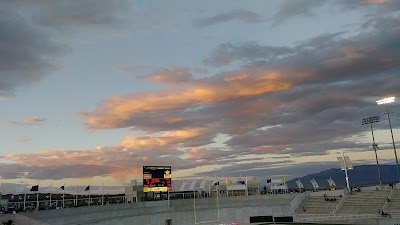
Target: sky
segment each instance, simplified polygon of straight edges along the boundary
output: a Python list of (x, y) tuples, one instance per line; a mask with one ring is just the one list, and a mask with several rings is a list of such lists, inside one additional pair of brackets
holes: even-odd
[[(400, 97), (400, 0), (318, 0), (188, 1), (81, 0), (77, 1), (29, 0), (0, 1), (0, 175), (2, 183), (55, 184), (92, 184), (123, 185), (135, 179), (142, 180), (142, 166), (161, 165), (172, 166), (173, 179), (200, 179), (214, 177), (256, 176), (263, 180), (273, 177), (293, 178), (340, 166), (336, 157), (347, 154), (354, 164), (376, 164), (370, 127), (361, 125), (362, 118), (380, 115), (381, 122), (373, 125), (376, 142), (379, 146), (378, 155), (380, 164), (394, 164), (395, 160), (387, 115), (381, 115), (387, 108), (376, 104), (376, 100), (392, 96)], [(400, 149), (400, 102), (398, 98), (389, 106), (394, 139)]]

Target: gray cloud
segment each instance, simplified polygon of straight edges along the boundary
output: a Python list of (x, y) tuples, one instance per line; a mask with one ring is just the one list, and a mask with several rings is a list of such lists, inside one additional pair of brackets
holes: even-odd
[(22, 125), (20, 126), (27, 125), (39, 125), (43, 124), (46, 120), (46, 118), (36, 117), (32, 117), (30, 118), (26, 118), (22, 121), (9, 121), (10, 124), (17, 125)]
[(295, 0), (297, 1), (285, 0), (281, 5), (278, 11), (273, 17), (273, 24), (277, 24), (285, 21), (293, 17), (295, 17), (300, 15), (305, 16), (311, 16), (312, 14), (312, 9), (320, 6), (327, 3), (325, 2), (327, 1), (311, 0)]
[(265, 184), (267, 179), (281, 179), (285, 177), (287, 180), (306, 175), (312, 173), (323, 171), (332, 168), (338, 167), (338, 163), (334, 162), (323, 162), (300, 164), (291, 164), (291, 160), (286, 160), (281, 162), (271, 163), (260, 162), (258, 163), (248, 163), (229, 165), (225, 166), (221, 169), (198, 173), (195, 175), (202, 177), (213, 177), (216, 173), (218, 177), (239, 177), (240, 174), (244, 177), (250, 176), (254, 176), (259, 178), (261, 184)]
[(2, 11), (0, 14), (0, 85), (0, 95), (7, 95), (17, 87), (31, 83), (40, 80), (45, 74), (54, 69), (53, 58), (62, 55), (65, 51), (65, 47), (51, 38), (51, 34), (46, 33), (44, 29), (30, 26), (28, 20), (18, 13), (12, 10), (8, 11)]
[(35, 12), (33, 19), (42, 25), (57, 29), (74, 28), (91, 28), (89, 29), (98, 28), (113, 29), (120, 28), (124, 24), (123, 15), (129, 11), (129, 3), (125, 0), (100, 0), (102, 1), (94, 0), (72, 1), (61, 1), (42, 0), (38, 1), (25, 1), (26, 6), (30, 6)]
[(213, 25), (228, 22), (234, 20), (238, 20), (247, 23), (256, 23), (261, 22), (261, 16), (254, 12), (243, 9), (234, 9), (227, 12), (222, 13), (218, 15), (210, 17), (200, 18), (194, 21), (193, 25), (198, 28), (202, 28)]
[(263, 46), (258, 44), (254, 42), (246, 42), (244, 43), (224, 43), (218, 46), (211, 56), (210, 56), (203, 61), (204, 65), (219, 66), (224, 66), (238, 60), (243, 61), (265, 60), (269, 60), (273, 58), (282, 57), (295, 52), (291, 47), (285, 47)]
[(298, 16), (313, 16), (313, 11), (317, 8), (327, 5), (331, 8), (335, 9), (339, 13), (345, 10), (358, 10), (363, 12), (369, 17), (373, 17), (374, 14), (378, 15), (382, 15), (398, 11), (400, 9), (400, 5), (399, 1), (379, 1), (357, 0), (348, 1), (348, 0), (323, 1), (315, 0), (298, 0), (296, 1), (286, 0), (281, 3), (279, 10), (274, 14), (272, 20), (272, 24), (277, 25)]
[[(1, 2), (0, 7), (0, 96), (8, 96), (12, 95), (14, 90), (18, 87), (36, 82), (43, 78), (55, 68), (54, 60), (62, 56), (66, 53), (68, 48), (63, 42), (59, 41), (61, 36), (71, 34), (73, 29), (83, 28), (87, 29), (102, 28), (114, 28), (121, 24), (119, 17), (121, 11), (127, 8), (124, 0), (106, 1), (59, 1), (42, 0), (38, 1), (23, 1)], [(65, 29), (69, 29), (67, 33)]]

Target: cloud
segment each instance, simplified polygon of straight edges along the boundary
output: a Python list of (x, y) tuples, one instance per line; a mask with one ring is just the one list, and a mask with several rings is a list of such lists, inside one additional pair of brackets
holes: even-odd
[(200, 18), (194, 21), (193, 25), (198, 28), (203, 28), (205, 27), (228, 22), (234, 20), (238, 20), (247, 23), (257, 23), (261, 22), (261, 16), (251, 11), (243, 9), (232, 9), (232, 10), (220, 14), (215, 16), (209, 17)]
[(272, 18), (272, 24), (277, 25), (298, 16), (313, 16), (315, 9), (324, 6), (329, 5), (329, 7), (338, 10), (340, 12), (344, 10), (361, 10), (369, 16), (376, 14), (377, 15), (383, 15), (387, 13), (398, 11), (400, 8), (400, 1), (384, 0), (357, 0), (349, 1), (345, 0), (333, 1), (306, 0), (299, 0), (295, 1), (287, 0), (282, 2), (279, 9)]
[(273, 17), (273, 24), (277, 25), (275, 24), (281, 23), (287, 20), (300, 15), (305, 16), (309, 16), (313, 15), (312, 10), (312, 9), (320, 6), (326, 3), (325, 1), (313, 0), (299, 0), (295, 1), (285, 0), (287, 1), (283, 1), (279, 9), (275, 14)]
[(54, 69), (53, 63), (53, 58), (61, 56), (66, 51), (63, 45), (53, 40), (50, 35), (46, 34), (42, 28), (35, 28), (30, 26), (28, 20), (18, 13), (12, 10), (5, 10), (0, 13), (0, 28), (1, 32), (0, 39), (0, 50), (0, 95), (6, 96), (10, 94), (16, 87), (38, 81), (47, 73)]
[(10, 124), (19, 125), (39, 125), (43, 124), (46, 120), (46, 118), (36, 117), (32, 117), (30, 118), (26, 118), (22, 120), (24, 121), (9, 121)]
[[(112, 1), (93, 1), (87, 0), (78, 2), (41, 0), (37, 1), (27, 1), (8, 1), (0, 3), (0, 92), (0, 96), (12, 96), (15, 89), (41, 80), (52, 71), (56, 69), (54, 61), (68, 52), (68, 47), (64, 42), (60, 41), (62, 35), (68, 35), (73, 30), (83, 28), (87, 30), (100, 28), (104, 29), (117, 27), (122, 21), (117, 17), (127, 8), (125, 1), (114, 0)], [(70, 32), (65, 32), (67, 28)]]
[(190, 81), (192, 78), (192, 72), (196, 72), (187, 68), (179, 67), (175, 67), (177, 68), (167, 69), (163, 69), (157, 72), (143, 76), (139, 76), (139, 78), (158, 83), (169, 83), (173, 84), (185, 82)]
[(32, 139), (30, 137), (24, 136), (19, 137), (17, 140), (19, 143), (27, 143), (31, 141)]
[(142, 71), (146, 66), (147, 65), (139, 64), (132, 64), (134, 65), (119, 66), (115, 69), (118, 71), (122, 73), (131, 74), (133, 73), (134, 74)]
[(222, 177), (240, 177), (238, 176), (247, 177), (254, 176), (262, 179), (261, 183), (266, 183), (266, 179), (275, 178), (281, 178), (286, 177), (286, 179), (290, 179), (298, 176), (302, 176), (310, 172), (314, 172), (319, 171), (337, 166), (337, 165), (331, 162), (318, 163), (300, 164), (295, 164), (290, 158), (285, 160), (281, 160), (274, 162), (254, 162), (234, 163), (214, 170), (210, 170), (205, 172), (199, 172), (194, 174), (194, 176), (201, 177), (212, 177), (216, 175), (221, 178)]
[(226, 43), (220, 44), (212, 54), (202, 62), (206, 65), (217, 66), (225, 66), (235, 61), (244, 61), (265, 60), (269, 60), (274, 58), (286, 56), (295, 52), (292, 48), (286, 47), (262, 46), (255, 42), (246, 42), (242, 43)]
[(170, 144), (174, 144), (187, 142), (191, 139), (200, 136), (204, 131), (204, 129), (192, 129), (188, 130), (184, 130), (172, 131), (166, 132), (158, 136), (140, 137), (129, 136), (125, 138), (125, 140), (120, 144), (124, 147), (132, 149), (140, 149), (145, 148), (162, 147)]
[[(362, 152), (370, 149), (370, 142), (355, 142), (368, 128), (360, 125), (361, 119), (383, 111), (374, 101), (385, 95), (399, 95), (400, 85), (397, 81), (400, 64), (399, 33), (400, 21), (393, 14), (373, 18), (360, 33), (352, 36), (341, 33), (326, 34), (289, 46), (283, 46), (276, 48), (255, 43), (227, 43), (217, 47), (237, 55), (233, 57), (219, 49), (208, 58), (214, 57), (221, 61), (218, 66), (229, 66), (207, 78), (196, 78), (192, 69), (183, 67), (165, 69), (140, 77), (164, 85), (161, 90), (108, 97), (92, 111), (79, 113), (90, 129), (110, 129), (127, 128), (144, 131), (147, 135), (139, 136), (128, 135), (118, 145), (77, 151), (64, 150), (39, 152), (27, 154), (14, 154), (3, 156), (2, 160), (10, 160), (10, 169), (1, 164), (0, 175), (9, 178), (25, 176), (31, 179), (48, 178), (59, 179), (77, 177), (110, 176), (117, 179), (133, 176), (141, 177), (141, 165), (172, 165), (176, 172), (199, 170), (198, 176), (213, 175), (218, 172), (227, 175), (259, 175), (266, 174), (283, 175), (305, 173), (313, 170), (326, 169), (337, 166), (337, 162), (310, 163), (298, 165), (294, 158), (280, 157), (280, 155), (294, 157), (312, 155), (325, 155), (334, 150), (349, 149)], [(231, 69), (229, 65), (238, 61), (243, 63), (239, 69)], [(395, 129), (400, 127), (400, 122), (396, 120), (391, 122)], [(377, 124), (377, 130), (388, 128)], [(264, 159), (272, 160), (266, 163)]]
[[(369, 149), (370, 143), (356, 143), (351, 138), (365, 132), (365, 128), (360, 125), (361, 118), (376, 114), (377, 106), (374, 101), (384, 95), (399, 95), (400, 84), (389, 80), (396, 80), (398, 70), (400, 66), (399, 43), (400, 22), (394, 16), (389, 24), (387, 20), (377, 20), (361, 33), (347, 37), (342, 33), (325, 34), (299, 43), (291, 47), (283, 47), (284, 53), (270, 53), (271, 46), (264, 46), (255, 44), (227, 43), (228, 48), (240, 53), (236, 58), (226, 54), (212, 53), (223, 61), (222, 65), (239, 60), (247, 61), (240, 69), (219, 73), (207, 78), (195, 79), (188, 68), (167, 69), (145, 76), (151, 80), (165, 84), (166, 88), (162, 90), (108, 98), (92, 112), (79, 113), (91, 129), (112, 129), (126, 127), (145, 131), (153, 134), (145, 137), (127, 137), (121, 146), (130, 147), (133, 151), (138, 148), (149, 149), (145, 158), (160, 162), (167, 158), (177, 166), (179, 171), (200, 166), (217, 166), (219, 171), (229, 170), (230, 165), (239, 160), (245, 164), (255, 162), (251, 159), (244, 160), (240, 157), (263, 156), (270, 154), (288, 154), (293, 156), (324, 155), (333, 150), (342, 149), (353, 149), (359, 151)], [(223, 141), (217, 141), (218, 134), (225, 134), (228, 138)], [(276, 163), (277, 168), (272, 171), (281, 171), (278, 166), (289, 162)], [(179, 85), (170, 82), (175, 75)], [(172, 132), (166, 136), (157, 132)], [(186, 132), (201, 129), (200, 133)], [(387, 29), (375, 29), (384, 25)], [(154, 157), (155, 152), (163, 158)], [(293, 171), (298, 167), (292, 163)], [(253, 46), (260, 46), (262, 51)], [(396, 121), (394, 127), (400, 126)], [(182, 129), (182, 133), (174, 132)], [(183, 161), (178, 163), (176, 159)]]
[(104, 104), (91, 113), (83, 112), (78, 114), (85, 118), (89, 127), (96, 129), (103, 129), (134, 126), (136, 121), (135, 115), (147, 112), (154, 112), (168, 110), (179, 110), (188, 109), (230, 101), (238, 99), (251, 97), (289, 89), (297, 79), (290, 81), (285, 77), (285, 74), (280, 74), (274, 71), (263, 71), (251, 74), (246, 71), (239, 71), (234, 73), (223, 76), (213, 79), (195, 80), (188, 82), (180, 87), (176, 90), (167, 90), (160, 92), (151, 92), (126, 96), (115, 96), (104, 101)]
[(78, 28), (87, 29), (87, 28), (94, 29), (113, 29), (121, 27), (124, 23), (123, 17), (128, 12), (129, 6), (128, 2), (125, 0), (108, 0), (110, 1), (102, 0), (98, 1), (94, 0), (85, 0), (77, 2), (71, 1), (56, 1), (46, 0), (32, 1), (26, 0), (20, 5), (24, 8), (28, 8), (32, 13), (32, 19), (40, 25), (57, 29), (73, 28), (74, 29)]

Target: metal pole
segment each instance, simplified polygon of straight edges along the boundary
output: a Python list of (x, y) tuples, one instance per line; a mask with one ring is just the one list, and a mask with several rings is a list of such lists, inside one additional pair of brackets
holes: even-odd
[(343, 159), (345, 171), (345, 177), (348, 190), (350, 193), (349, 179), (347, 171), (347, 167), (344, 155), (344, 151), (343, 154)]
[(372, 123), (370, 123), (372, 136), (373, 140), (373, 148), (375, 152), (377, 166), (378, 172), (378, 174), (380, 186), (382, 186), (382, 182), (380, 168), (378, 160), (377, 151), (377, 144), (375, 142), (373, 130)]
[(388, 106), (387, 105), (387, 109), (386, 114), (387, 112), (390, 128), (391, 134), (393, 146), (396, 162), (397, 171), (398, 181), (399, 183), (400, 181), (400, 176), (399, 167), (397, 155), (395, 143), (393, 135), (392, 127), (391, 125), (390, 114)]

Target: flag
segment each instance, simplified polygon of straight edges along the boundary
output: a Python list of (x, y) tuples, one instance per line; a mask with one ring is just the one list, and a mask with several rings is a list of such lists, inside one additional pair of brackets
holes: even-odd
[(296, 182), (297, 185), (299, 189), (305, 188), (304, 187), (304, 186), (300, 180), (298, 179)]
[(214, 180), (212, 182), (213, 185), (219, 185), (219, 179), (215, 176)]
[(189, 187), (189, 190), (194, 190), (195, 186), (197, 182), (198, 181), (193, 181)]
[(314, 177), (313, 180), (310, 181), (314, 189), (315, 190), (319, 188), (319, 186), (317, 182), (318, 181), (315, 181)]
[(282, 180), (281, 178), (281, 183), (284, 184), (285, 182), (285, 178), (283, 178)]
[(63, 191), (65, 187), (64, 186), (64, 185), (60, 187)]
[(204, 180), (203, 180), (200, 185), (200, 188), (204, 189), (206, 185), (206, 182), (208, 181)]
[(233, 185), (233, 181), (229, 179), (227, 179), (227, 183), (226, 181), (227, 185)]
[(335, 187), (336, 185), (333, 179), (330, 177), (331, 178), (327, 180), (330, 187)]
[(180, 188), (180, 191), (184, 191), (184, 189), (187, 183), (184, 181), (183, 182)]
[(39, 189), (39, 185), (35, 185), (31, 187), (30, 191), (38, 191)]
[(259, 182), (257, 178), (253, 178), (252, 183), (252, 184), (257, 185), (259, 184)]
[(90, 185), (86, 187), (85, 190), (85, 191), (89, 191), (90, 189)]

